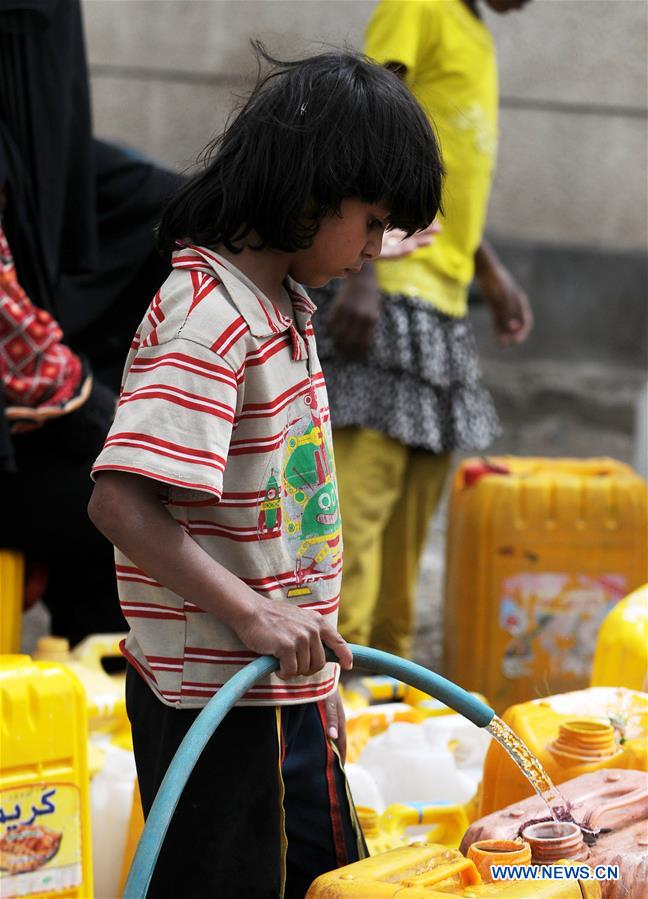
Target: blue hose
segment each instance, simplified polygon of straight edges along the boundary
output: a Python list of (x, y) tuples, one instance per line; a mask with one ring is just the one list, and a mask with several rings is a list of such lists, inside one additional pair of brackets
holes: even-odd
[[(122, 897), (126, 899), (145, 899), (160, 850), (183, 789), (201, 753), (215, 730), (233, 705), (258, 681), (278, 668), (280, 663), (274, 657), (264, 656), (253, 661), (229, 680), (207, 704), (184, 737), (165, 775), (149, 813), (129, 874)], [(354, 668), (367, 669), (391, 676), (433, 696), (480, 727), (488, 726), (495, 714), (493, 710), (457, 685), (417, 664), (378, 650), (349, 643), (354, 658)], [(329, 659), (336, 658), (327, 652)]]

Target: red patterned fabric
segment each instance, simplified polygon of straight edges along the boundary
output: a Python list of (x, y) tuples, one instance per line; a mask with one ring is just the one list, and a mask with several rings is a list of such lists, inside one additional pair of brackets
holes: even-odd
[[(85, 378), (82, 362), (68, 347), (61, 343), (63, 335), (58, 324), (49, 313), (34, 306), (19, 284), (10, 248), (0, 224), (0, 375), (9, 420), (27, 419), (32, 427), (51, 417), (78, 407), (87, 397), (91, 385), (90, 378)], [(13, 430), (23, 430), (25, 425), (17, 424)]]

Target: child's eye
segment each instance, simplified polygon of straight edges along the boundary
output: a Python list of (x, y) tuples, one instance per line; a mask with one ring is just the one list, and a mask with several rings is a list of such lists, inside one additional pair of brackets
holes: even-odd
[(376, 218), (372, 218), (369, 223), (369, 228), (371, 229), (378, 228), (383, 229), (385, 226), (383, 222)]

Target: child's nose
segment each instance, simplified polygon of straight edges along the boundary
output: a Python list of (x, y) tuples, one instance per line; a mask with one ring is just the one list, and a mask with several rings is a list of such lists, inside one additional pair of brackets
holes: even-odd
[(380, 238), (372, 238), (368, 240), (363, 251), (363, 257), (368, 260), (376, 259), (380, 254), (382, 247), (382, 232)]

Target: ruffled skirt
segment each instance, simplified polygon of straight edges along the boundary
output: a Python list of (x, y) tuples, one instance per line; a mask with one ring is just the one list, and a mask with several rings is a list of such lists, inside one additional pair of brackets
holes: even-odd
[(327, 385), (333, 427), (361, 426), (387, 434), (405, 445), (439, 454), (455, 450), (484, 451), (501, 431), (491, 396), (482, 384), (473, 331), (467, 318), (458, 319), (439, 312), (429, 302), (402, 295), (383, 295), (373, 343), (367, 355), (361, 358), (346, 358), (337, 351), (328, 324), (336, 287), (310, 291), (318, 310), (313, 320), (319, 354)]

